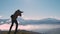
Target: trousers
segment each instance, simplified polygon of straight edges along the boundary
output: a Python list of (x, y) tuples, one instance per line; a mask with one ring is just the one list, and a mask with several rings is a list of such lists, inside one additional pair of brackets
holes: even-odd
[(16, 24), (16, 26), (14, 34), (16, 34), (18, 28), (18, 24), (17, 20), (12, 20), (12, 23), (9, 30), (8, 34), (10, 34), (12, 28), (14, 23)]

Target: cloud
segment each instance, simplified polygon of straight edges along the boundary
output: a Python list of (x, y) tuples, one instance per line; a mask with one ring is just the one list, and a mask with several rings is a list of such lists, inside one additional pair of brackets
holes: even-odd
[(39, 16), (23, 16), (23, 19), (28, 20), (39, 20), (47, 17)]
[[(25, 30), (38, 30), (49, 29), (60, 28), (60, 25), (50, 25), (46, 24), (42, 24), (40, 25), (24, 25), (26, 26), (22, 25), (19, 25), (18, 29)], [(9, 30), (11, 24), (2, 24), (4, 25), (0, 25), (0, 30)], [(12, 29), (13, 31), (15, 28), (15, 24)]]
[(23, 19), (28, 20), (39, 20), (47, 18), (53, 18), (59, 20), (60, 20), (60, 17), (54, 16), (24, 16), (23, 14)]
[(3, 16), (0, 16), (1, 19)]

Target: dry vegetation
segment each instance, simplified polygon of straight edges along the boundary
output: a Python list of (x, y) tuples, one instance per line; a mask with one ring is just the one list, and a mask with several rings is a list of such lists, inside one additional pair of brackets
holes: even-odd
[[(20, 30), (18, 30), (17, 34), (42, 34), (40, 33), (30, 31)], [(7, 34), (9, 32), (7, 31), (0, 31), (0, 34)], [(9, 34), (14, 34), (14, 31), (13, 31)]]

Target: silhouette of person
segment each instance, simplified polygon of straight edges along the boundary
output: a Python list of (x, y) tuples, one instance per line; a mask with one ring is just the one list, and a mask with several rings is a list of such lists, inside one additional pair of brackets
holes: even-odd
[(12, 24), (11, 24), (8, 34), (10, 34), (12, 27), (15, 22), (16, 26), (14, 34), (16, 34), (18, 27), (17, 17), (19, 16), (23, 16), (20, 14), (23, 13), (22, 11), (18, 10), (12, 15), (11, 16), (11, 20)]

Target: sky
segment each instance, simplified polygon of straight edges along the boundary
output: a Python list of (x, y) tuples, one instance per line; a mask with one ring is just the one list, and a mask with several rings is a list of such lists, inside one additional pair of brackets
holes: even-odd
[(22, 14), (22, 18), (27, 19), (36, 19), (49, 18), (55, 18), (60, 19), (60, 0), (0, 0), (0, 18), (2, 18), (6, 19), (10, 18), (11, 15), (18, 9), (19, 9), (25, 13)]

